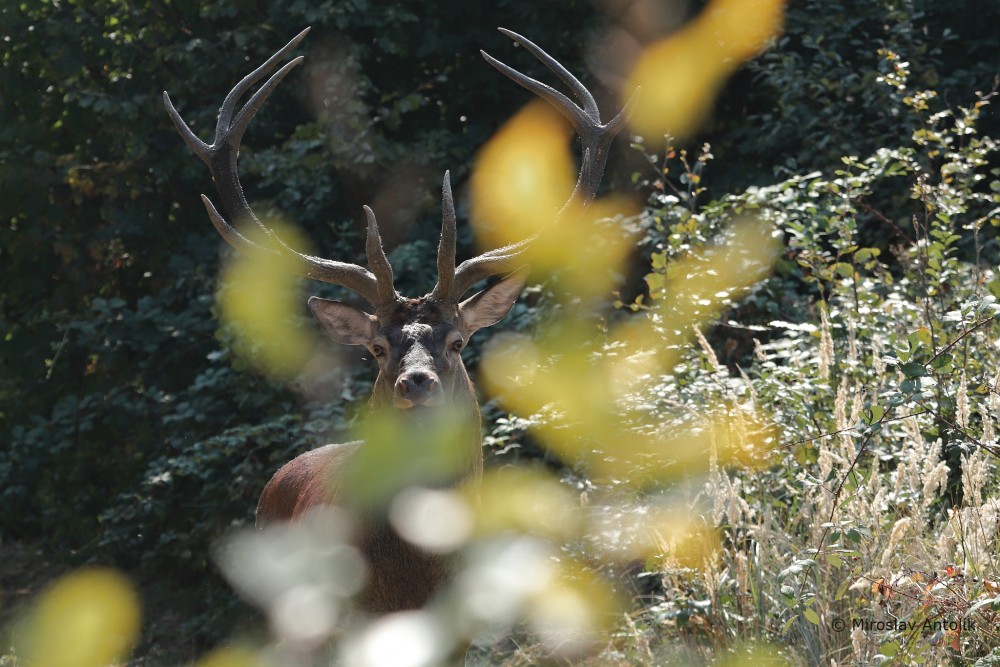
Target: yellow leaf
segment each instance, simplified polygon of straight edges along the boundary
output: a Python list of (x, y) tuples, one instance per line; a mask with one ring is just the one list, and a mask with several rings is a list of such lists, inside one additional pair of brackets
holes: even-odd
[(651, 141), (658, 141), (665, 135), (680, 139), (691, 135), (708, 116), (716, 94), (728, 76), (745, 61), (755, 56), (781, 31), (785, 0), (713, 0), (696, 19), (676, 33), (648, 47), (637, 60), (622, 89), (624, 96), (630, 96), (637, 86), (643, 89), (630, 122), (635, 132)]
[[(293, 376), (300, 371), (315, 347), (316, 342), (307, 330), (296, 325), (296, 319), (303, 311), (295, 260), (284, 254), (262, 252), (249, 255), (235, 255), (224, 267), (218, 298), (223, 321), (238, 333), (234, 350), (237, 355), (266, 374), (280, 378)], [(300, 234), (288, 225), (275, 221), (268, 221), (268, 225), (282, 239), (294, 247), (304, 245)], [(272, 242), (261, 229), (253, 228), (243, 231), (250, 241), (269, 248)]]
[(134, 644), (140, 629), (140, 607), (138, 597), (131, 583), (116, 571), (103, 568), (93, 568), (79, 571), (62, 577), (43, 594), (37, 602), (29, 621), (24, 664), (52, 667), (103, 667), (127, 656)]
[(257, 652), (249, 648), (236, 646), (217, 649), (202, 658), (196, 663), (195, 667), (260, 667), (264, 664)]

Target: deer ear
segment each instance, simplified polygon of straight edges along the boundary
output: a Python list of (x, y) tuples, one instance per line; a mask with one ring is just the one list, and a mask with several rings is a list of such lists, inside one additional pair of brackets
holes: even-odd
[(327, 334), (336, 341), (348, 345), (367, 345), (374, 337), (377, 330), (375, 317), (356, 308), (337, 301), (324, 299), (313, 296), (308, 299), (308, 306)]
[(523, 288), (530, 270), (525, 266), (508, 275), (501, 280), (460, 303), (459, 312), (466, 339), (479, 329), (491, 326), (501, 320), (509, 312)]

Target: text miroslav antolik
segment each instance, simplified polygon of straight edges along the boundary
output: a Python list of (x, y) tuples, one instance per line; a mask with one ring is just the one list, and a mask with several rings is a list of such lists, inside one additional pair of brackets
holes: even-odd
[(926, 620), (920, 623), (894, 619), (877, 621), (855, 618), (852, 622), (852, 629), (861, 629), (866, 632), (894, 631), (899, 632), (913, 631), (919, 628), (923, 632), (970, 630), (976, 626), (971, 619), (967, 618), (959, 620)]

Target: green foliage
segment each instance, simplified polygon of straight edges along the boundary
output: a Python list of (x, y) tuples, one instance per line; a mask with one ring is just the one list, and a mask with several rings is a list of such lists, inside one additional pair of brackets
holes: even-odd
[[(943, 5), (931, 0), (888, 0), (830, 3), (819, 0), (804, 0), (788, 4), (785, 35), (769, 50), (747, 65), (743, 74), (723, 96), (718, 117), (708, 136), (724, 166), (713, 181), (714, 187), (735, 190), (773, 178), (776, 172), (783, 175), (835, 168), (842, 155), (868, 155), (883, 147), (903, 144), (916, 128), (917, 117), (901, 113), (892, 102), (892, 91), (876, 82), (889, 64), (877, 55), (883, 49), (897, 53), (909, 63), (919, 87), (934, 90), (950, 104), (959, 104), (973, 92), (990, 90), (997, 74), (996, 62), (966, 55), (988, 52), (996, 36), (992, 28), (1000, 19), (1000, 6), (968, 0)], [(998, 136), (998, 116), (983, 119), (984, 134)]]
[[(365, 0), (310, 2), (69, 0), (13, 3), (0, 10), (0, 271), (0, 537), (44, 540), (52, 552), (126, 565), (147, 579), (194, 581), (211, 610), (187, 623), (188, 636), (223, 633), (232, 599), (210, 573), (208, 544), (227, 526), (250, 522), (258, 492), (273, 470), (300, 451), (336, 438), (367, 391), (366, 372), (349, 363), (324, 399), (302, 399), (293, 386), (266, 381), (235, 363), (213, 308), (220, 245), (195, 195), (210, 190), (206, 171), (177, 138), (159, 99), (164, 88), (199, 135), (207, 137), (222, 97), (239, 77), (306, 25), (313, 25), (305, 66), (273, 96), (249, 130), (240, 168), (254, 204), (295, 218), (325, 256), (359, 260), (360, 204), (389, 201), (379, 212), (404, 293), (426, 291), (435, 279), (427, 255), (437, 241), (439, 177), (446, 167), (461, 184), (474, 151), (524, 100), (484, 66), (476, 52), (506, 45), (493, 28), (503, 24), (530, 35), (578, 72), (587, 40), (605, 20), (584, 2), (394, 3), (388, 8)], [(996, 271), (997, 115), (972, 93), (993, 86), (997, 3), (916, 0), (836, 3), (802, 0), (789, 6), (786, 36), (736, 78), (702, 138), (712, 147), (677, 149), (653, 160), (655, 194), (646, 215), (643, 276), (625, 292), (662, 287), (672, 262), (720, 236), (732, 218), (751, 214), (781, 232), (788, 248), (772, 278), (734, 305), (713, 337), (721, 368), (702, 355), (688, 356), (643, 407), (765, 405), (786, 433), (774, 467), (745, 482), (751, 503), (789, 540), (780, 562), (749, 559), (755, 608), (748, 611), (732, 580), (724, 584), (710, 612), (690, 588), (681, 597), (684, 619), (711, 613), (752, 618), (732, 635), (773, 640), (772, 614), (806, 646), (817, 645), (816, 619), (834, 609), (852, 612), (841, 588), (889, 531), (889, 516), (822, 520), (824, 538), (810, 542), (799, 511), (814, 492), (841, 484), (842, 498), (911, 465), (915, 439), (939, 444), (951, 476), (934, 494), (901, 487), (888, 506), (919, 505), (919, 520), (941, 529), (945, 511), (968, 502), (961, 464), (986, 444), (997, 361), (990, 335), (1000, 284)], [(486, 405), (487, 443), (497, 450), (537, 456), (525, 421)], [(512, 311), (511, 326), (527, 331), (556, 307), (536, 288)], [(813, 440), (842, 430), (844, 464), (830, 466)], [(470, 254), (471, 234), (460, 231), (460, 254)], [(735, 526), (725, 536), (734, 546), (745, 542)], [(733, 373), (744, 368), (754, 393)], [(465, 355), (474, 366), (481, 339)]]
[[(847, 156), (829, 173), (814, 171), (705, 202), (703, 179), (713, 162), (707, 145), (696, 157), (670, 148), (664, 159), (646, 157), (659, 173), (649, 213), (654, 247), (647, 283), (654, 301), (673, 280), (697, 282), (699, 274), (671, 275), (678, 262), (723, 233), (731, 220), (749, 217), (784, 236), (786, 253), (775, 274), (722, 318), (729, 325), (717, 333), (717, 349), (691, 355), (648, 398), (662, 415), (674, 401), (703, 410), (764, 411), (784, 435), (764, 472), (731, 472), (747, 515), (717, 514), (735, 547), (723, 557), (730, 569), (746, 568), (746, 558), (757, 558), (765, 586), (750, 632), (756, 638), (769, 637), (768, 614), (782, 619), (779, 635), (790, 638), (808, 663), (841, 649), (826, 632), (832, 619), (870, 619), (872, 598), (919, 628), (930, 618), (965, 618), (971, 607), (992, 604), (994, 588), (952, 584), (951, 592), (933, 593), (936, 573), (955, 558), (983, 576), (994, 576), (994, 541), (965, 542), (956, 554), (947, 547), (959, 521), (992, 521), (987, 498), (996, 493), (996, 348), (992, 341), (1000, 314), (997, 267), (1000, 256), (991, 228), (1000, 225), (1000, 170), (995, 167), (999, 143), (979, 130), (994, 93), (975, 96), (968, 107), (946, 108), (936, 91), (912, 86), (910, 67), (898, 54), (884, 49), (877, 81), (902, 125), (912, 128), (909, 139), (877, 149), (867, 157)], [(880, 650), (905, 664), (922, 659), (920, 634), (881, 637)], [(741, 614), (738, 591), (731, 591), (730, 606), (712, 610), (709, 622), (737, 637), (748, 629), (732, 625), (727, 614)], [(973, 632), (948, 642), (967, 656), (985, 654), (993, 644), (988, 634)], [(737, 547), (745, 535), (774, 530), (783, 535), (781, 546), (760, 546), (754, 557)], [(890, 601), (901, 581), (927, 597)], [(722, 359), (741, 379), (720, 368), (714, 358), (720, 348), (727, 353)], [(908, 530), (918, 538), (902, 544), (899, 536)], [(924, 605), (937, 605), (939, 616), (927, 616)], [(632, 309), (645, 311), (649, 305), (640, 297)]]
[[(427, 289), (433, 281), (433, 264), (422, 261), (440, 220), (436, 191), (446, 167), (459, 182), (477, 146), (527, 98), (482, 82), (492, 76), (477, 50), (507, 45), (495, 25), (527, 29), (554, 50), (571, 54), (594, 18), (583, 2), (546, 7), (521, 1), (501, 1), (485, 12), (465, 5), (397, 3), (386, 9), (364, 1), (266, 4), (239, 1), (122, 2), (17, 2), (0, 12), (4, 48), (0, 61), (0, 199), (0, 264), (4, 276), (0, 293), (0, 474), (0, 534), (8, 538), (44, 539), (52, 549), (90, 559), (120, 562), (147, 574), (207, 582), (209, 543), (229, 524), (250, 522), (259, 490), (276, 468), (299, 452), (334, 438), (346, 427), (345, 411), (365, 398), (365, 374), (349, 363), (329, 397), (300, 403), (294, 387), (272, 383), (235, 364), (213, 308), (220, 243), (196, 195), (211, 191), (207, 171), (185, 148), (165, 114), (160, 94), (166, 89), (194, 130), (206, 137), (223, 96), (240, 77), (307, 24), (313, 27), (304, 68), (282, 86), (254, 121), (242, 154), (241, 168), (250, 198), (297, 220), (324, 255), (359, 261), (361, 204), (376, 203), (380, 192), (401, 191), (379, 208), (387, 240), (407, 272), (397, 285), (409, 293)], [(461, 236), (461, 253), (471, 253), (468, 231)]]

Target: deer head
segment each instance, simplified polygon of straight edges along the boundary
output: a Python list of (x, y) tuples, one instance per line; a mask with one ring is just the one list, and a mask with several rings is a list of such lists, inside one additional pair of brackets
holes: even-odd
[[(241, 81), (227, 95), (220, 110), (213, 143), (207, 145), (189, 129), (164, 91), (164, 102), (173, 124), (192, 151), (208, 165), (230, 220), (260, 227), (269, 243), (265, 246), (248, 239), (224, 218), (204, 194), (201, 198), (218, 233), (232, 246), (243, 253), (279, 253), (293, 259), (298, 272), (310, 278), (343, 286), (363, 297), (371, 305), (371, 313), (340, 302), (313, 297), (307, 303), (326, 333), (339, 343), (365, 346), (380, 365), (372, 403), (401, 409), (430, 408), (457, 401), (476, 401), (460, 353), (472, 334), (501, 320), (508, 313), (527, 279), (527, 269), (521, 266), (523, 253), (536, 236), (480, 255), (455, 266), (456, 218), (448, 172), (443, 181), (443, 221), (437, 257), (438, 281), (431, 293), (418, 298), (403, 297), (394, 289), (392, 268), (383, 250), (375, 213), (365, 205), (367, 224), (366, 252), (370, 270), (359, 265), (305, 255), (290, 248), (254, 214), (245, 197), (238, 176), (237, 161), (241, 140), (252, 118), (283, 78), (302, 61), (302, 55), (281, 66), (237, 112), (238, 101), (259, 81), (269, 74), (308, 33), (308, 27)], [(491, 65), (522, 86), (548, 101), (573, 124), (583, 143), (583, 158), (574, 197), (587, 204), (596, 194), (612, 139), (625, 124), (632, 101), (608, 124), (601, 123), (597, 104), (588, 90), (558, 62), (526, 38), (502, 28), (501, 32), (523, 45), (565, 82), (582, 103), (582, 108), (554, 89), (522, 74), (482, 52)], [(489, 276), (507, 274), (501, 281), (468, 298), (462, 299), (471, 286)]]
[(498, 282), (466, 299), (462, 298), (469, 285), (456, 287), (455, 246), (455, 215), (449, 176), (446, 172), (443, 187), (444, 219), (437, 261), (439, 274), (438, 283), (430, 294), (414, 299), (400, 296), (392, 286), (392, 270), (381, 251), (374, 215), (366, 208), (369, 227), (369, 259), (376, 271), (376, 291), (379, 295), (370, 313), (340, 302), (313, 297), (307, 303), (329, 337), (343, 344), (365, 346), (379, 365), (373, 397), (373, 405), (400, 409), (431, 408), (474, 400), (474, 393), (462, 361), (461, 352), (474, 332), (497, 323), (508, 313), (528, 277), (525, 267), (515, 271)]

